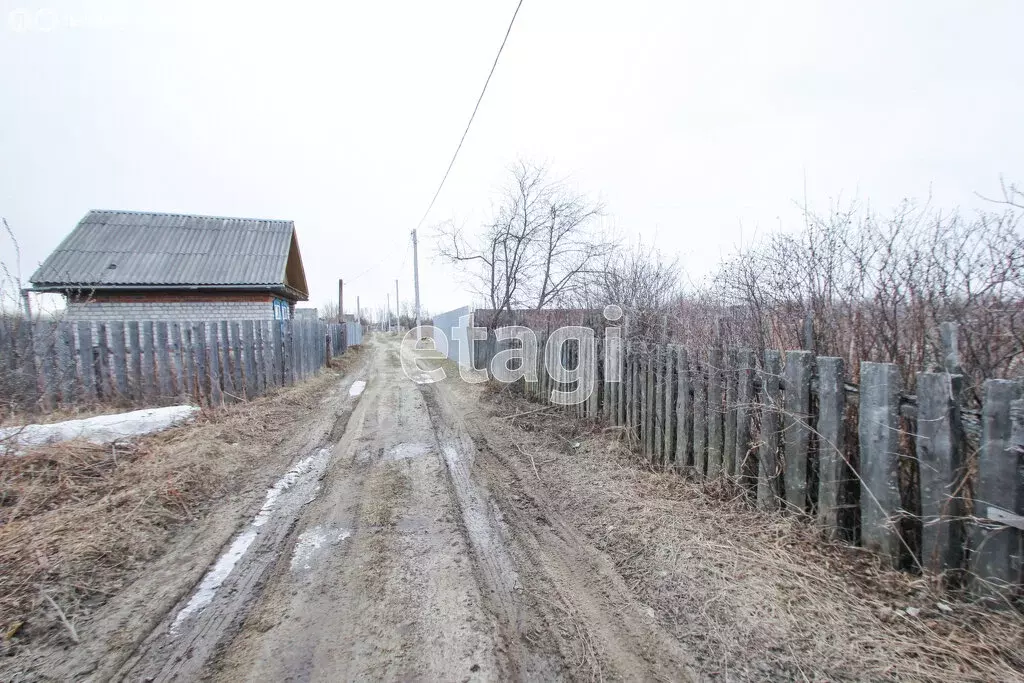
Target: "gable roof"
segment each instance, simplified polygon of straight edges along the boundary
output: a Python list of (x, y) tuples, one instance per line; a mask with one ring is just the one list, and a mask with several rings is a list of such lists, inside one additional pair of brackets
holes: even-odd
[(304, 299), (309, 297), (293, 221), (236, 218), (126, 211), (91, 210), (30, 278), (35, 290), (58, 291), (73, 288), (118, 289), (166, 287), (175, 289), (202, 287), (274, 290)]

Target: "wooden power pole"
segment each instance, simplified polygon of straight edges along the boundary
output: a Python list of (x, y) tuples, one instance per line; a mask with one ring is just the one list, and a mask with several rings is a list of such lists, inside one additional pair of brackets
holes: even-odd
[(414, 277), (414, 304), (415, 322), (417, 329), (417, 339), (419, 334), (419, 328), (421, 324), (420, 294), (419, 290), (418, 269), (418, 247), (416, 230), (414, 229), (412, 233)]
[(339, 278), (338, 283), (338, 322), (344, 322), (344, 316), (343, 293), (343, 280)]

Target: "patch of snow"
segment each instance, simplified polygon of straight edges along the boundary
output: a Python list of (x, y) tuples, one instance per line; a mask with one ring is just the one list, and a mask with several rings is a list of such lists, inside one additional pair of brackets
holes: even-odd
[(340, 543), (352, 535), (349, 529), (329, 529), (325, 531), (318, 525), (299, 534), (293, 553), (290, 564), (292, 571), (296, 571), (300, 568), (306, 570), (310, 569), (313, 558), (323, 545)]
[(295, 467), (288, 471), (267, 491), (264, 504), (252, 522), (253, 526), (258, 527), (263, 526), (269, 518), (281, 494), (292, 486), (303, 475), (309, 472), (315, 466), (323, 464), (331, 450), (327, 448), (322, 448), (315, 454), (307, 457), (298, 462)]
[(294, 572), (300, 565), (305, 569), (309, 569), (311, 560), (314, 553), (327, 541), (327, 537), (323, 532), (319, 525), (300, 534), (296, 543), (291, 560), (291, 568)]
[(204, 576), (199, 586), (187, 604), (178, 612), (170, 629), (171, 634), (175, 635), (181, 623), (189, 617), (205, 608), (213, 599), (218, 589), (244, 555), (257, 536), (259, 530), (270, 518), (282, 494), (294, 485), (304, 475), (315, 469), (319, 472), (325, 465), (331, 449), (322, 447), (316, 453), (301, 460), (278, 480), (266, 493), (264, 503), (251, 522), (248, 528), (236, 537), (227, 550), (219, 557), (214, 565)]
[(360, 395), (364, 390), (366, 386), (366, 381), (358, 380), (354, 381), (349, 390), (349, 397), (356, 397)]
[(257, 533), (256, 529), (250, 529), (237, 536), (227, 551), (220, 556), (214, 566), (204, 576), (198, 588), (184, 608), (179, 611), (170, 629), (172, 634), (176, 633), (180, 624), (191, 615), (201, 610), (211, 602), (217, 590), (223, 582), (230, 574), (237, 563), (245, 553), (256, 537)]
[(426, 443), (400, 443), (388, 449), (385, 453), (383, 459), (386, 460), (399, 460), (419, 457), (428, 454), (431, 450), (431, 446)]
[(33, 424), (0, 429), (0, 442), (7, 442), (0, 446), (0, 453), (6, 453), (8, 449), (18, 451), (37, 446), (80, 438), (96, 444), (111, 443), (122, 439), (156, 433), (189, 420), (200, 410), (196, 406), (179, 405), (71, 420), (48, 424)]

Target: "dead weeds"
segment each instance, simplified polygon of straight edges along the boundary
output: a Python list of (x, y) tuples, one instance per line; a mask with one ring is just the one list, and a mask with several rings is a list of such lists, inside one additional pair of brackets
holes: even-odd
[(4, 649), (52, 638), (76, 639), (75, 622), (106, 601), (148, 563), (162, 554), (178, 528), (204, 515), (215, 498), (230, 495), (246, 483), (246, 475), (268, 459), (294, 422), (311, 410), (339, 376), (332, 371), (306, 382), (247, 403), (237, 403), (218, 411), (203, 411), (195, 423), (128, 443), (102, 446), (78, 441), (47, 445), (20, 456), (0, 455), (0, 625)]
[(966, 596), (936, 594), (927, 578), (883, 568), (874, 556), (858, 548), (824, 541), (812, 525), (794, 517), (760, 512), (750, 507), (732, 486), (716, 486), (653, 470), (620, 442), (616, 430), (605, 430), (556, 410), (550, 412), (509, 394), (489, 390), (494, 430), (508, 432), (527, 477), (541, 479), (553, 503), (613, 560), (630, 589), (654, 610), (660, 622), (690, 646), (702, 669), (710, 676), (733, 680), (793, 679), (800, 680), (861, 680), (865, 679), (995, 681), (1024, 680), (1024, 616), (1014, 611), (995, 612), (971, 603)]

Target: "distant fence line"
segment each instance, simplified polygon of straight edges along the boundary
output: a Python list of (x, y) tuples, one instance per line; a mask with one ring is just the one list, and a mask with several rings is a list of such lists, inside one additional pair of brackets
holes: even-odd
[(286, 386), (310, 377), (351, 345), (363, 342), (360, 324), (294, 320), (259, 320), (204, 322), (129, 321), (91, 322), (58, 322), (13, 320), (0, 321), (0, 387), (6, 397), (7, 409), (44, 412), (99, 403), (149, 406), (184, 400), (215, 407), (231, 401), (252, 399), (275, 387)]
[[(829, 538), (841, 538), (876, 551), (889, 566), (924, 569), (946, 576), (947, 586), (968, 583), (979, 596), (1018, 594), (1024, 584), (1024, 390), (1018, 381), (993, 379), (984, 382), (984, 400), (980, 412), (960, 408), (961, 375), (956, 374), (956, 348), (947, 349), (948, 370), (916, 373), (917, 395), (901, 394), (899, 367), (892, 363), (861, 362), (859, 384), (848, 383), (842, 358), (816, 356), (808, 350), (767, 350), (760, 359), (751, 349), (716, 348), (696, 353), (681, 345), (625, 338), (619, 361), (622, 382), (607, 381), (602, 333), (596, 335), (595, 363), (579, 365), (584, 372), (596, 372), (594, 393), (584, 402), (564, 409), (621, 429), (655, 468), (727, 484), (761, 509), (794, 511), (815, 520)], [(554, 381), (546, 366), (553, 360), (538, 352), (537, 381), (522, 382), (527, 395), (547, 403), (554, 389), (569, 390)], [(496, 341), (492, 330), (487, 340), (473, 341), (472, 366), (487, 369), (498, 350), (517, 347), (517, 343)], [(580, 347), (571, 342), (561, 345), (561, 362), (570, 369), (580, 364)], [(538, 344), (544, 350), (550, 330), (537, 329)]]

